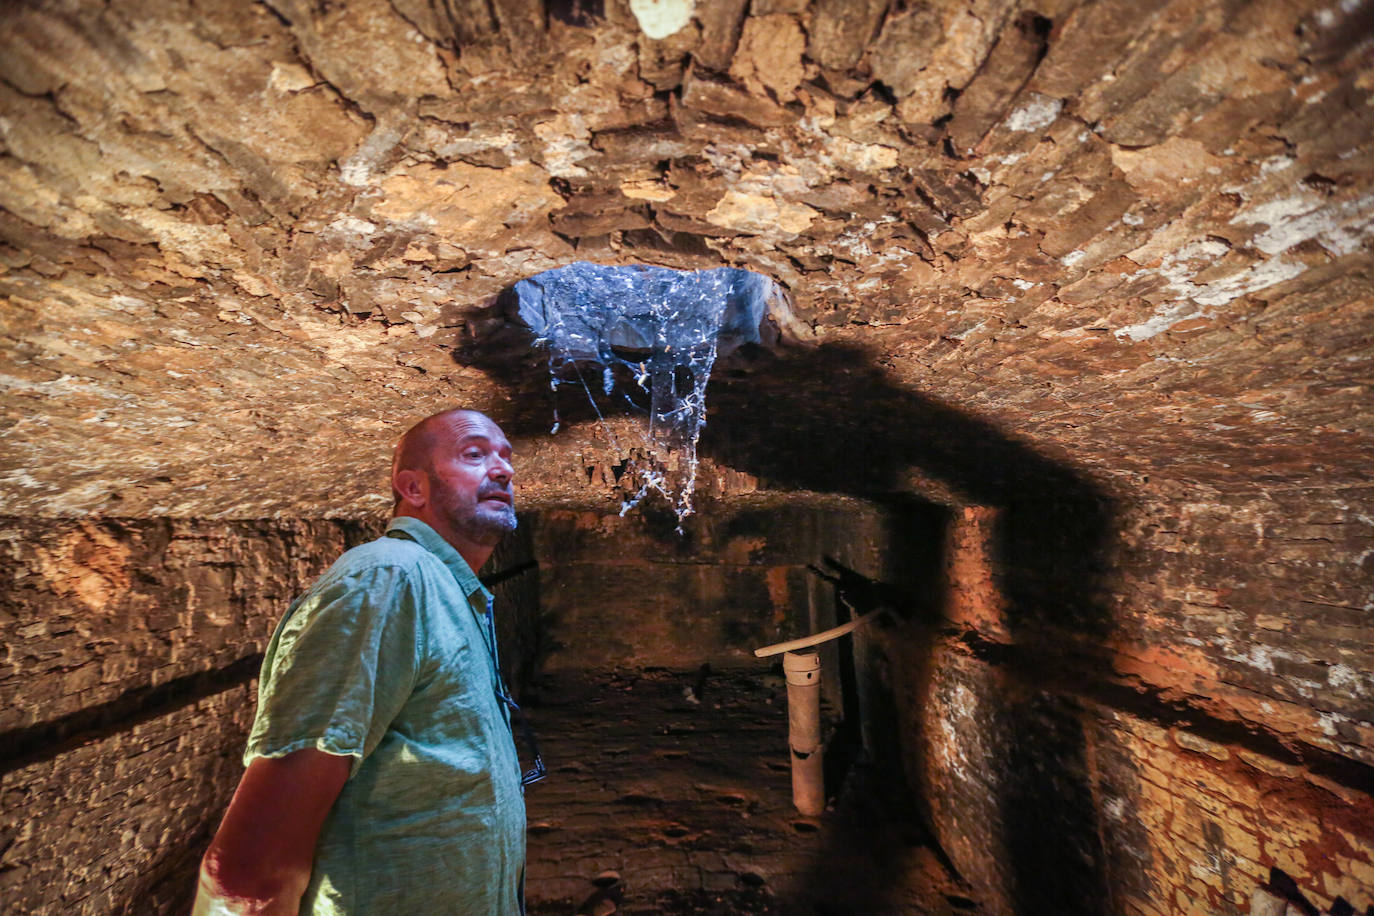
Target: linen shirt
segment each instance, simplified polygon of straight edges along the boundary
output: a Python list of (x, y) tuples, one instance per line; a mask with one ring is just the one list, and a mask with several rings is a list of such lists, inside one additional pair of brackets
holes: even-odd
[(525, 853), (525, 813), (519, 765), (502, 690), (489, 594), (460, 555), (429, 526), (411, 517), (392, 520), (384, 537), (346, 552), (287, 612), (268, 645), (259, 686), (259, 705), (243, 760), (283, 756), (305, 747), (352, 758), (351, 773), (323, 826), (301, 914), (439, 913), (508, 916), (521, 912)]

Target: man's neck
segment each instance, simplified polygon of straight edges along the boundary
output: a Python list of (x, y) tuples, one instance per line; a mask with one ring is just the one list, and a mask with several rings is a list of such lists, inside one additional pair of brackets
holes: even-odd
[(411, 517), (423, 522), (433, 529), (436, 533), (459, 553), (474, 574), (483, 566), (494, 550), (495, 545), (480, 543), (467, 538), (439, 519), (426, 512), (410, 512), (403, 510), (396, 512), (395, 517)]

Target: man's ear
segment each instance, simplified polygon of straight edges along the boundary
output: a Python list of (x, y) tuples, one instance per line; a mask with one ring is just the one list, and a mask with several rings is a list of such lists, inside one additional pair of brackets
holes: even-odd
[(393, 486), (400, 495), (402, 503), (416, 509), (422, 509), (428, 502), (428, 479), (424, 471), (416, 469), (404, 469), (396, 472), (393, 477)]

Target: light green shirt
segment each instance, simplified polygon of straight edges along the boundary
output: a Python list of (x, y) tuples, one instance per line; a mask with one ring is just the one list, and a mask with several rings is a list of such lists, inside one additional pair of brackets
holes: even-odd
[(489, 594), (456, 550), (422, 521), (401, 517), (391, 522), (384, 537), (348, 551), (288, 610), (268, 646), (259, 687), (259, 706), (243, 760), (281, 756), (306, 747), (353, 758), (351, 774), (323, 827), (302, 914), (487, 914), (509, 916), (520, 912), (525, 854), (525, 813), (518, 761), (506, 709), (496, 694), (501, 685)]

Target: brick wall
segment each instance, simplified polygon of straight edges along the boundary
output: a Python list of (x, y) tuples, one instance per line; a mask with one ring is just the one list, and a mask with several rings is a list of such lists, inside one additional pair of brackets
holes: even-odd
[(88, 737), (5, 772), (0, 806), (4, 829), (0, 892), (10, 913), (144, 914), (188, 911), (196, 867), (241, 772), (240, 756), (252, 712), (252, 687), (246, 683), (101, 735)]
[[(685, 537), (674, 533), (675, 521), (638, 511), (623, 518), (608, 509), (553, 509), (540, 512), (533, 535), (535, 551), (544, 561), (540, 584), (545, 650), (543, 664), (547, 669), (720, 665), (759, 665), (751, 650), (835, 625), (833, 587), (807, 567), (828, 557), (871, 579), (907, 583), (934, 575), (945, 510), (928, 503), (904, 512), (855, 499), (815, 495), (784, 499), (774, 493), (712, 505), (688, 521)], [(920, 546), (893, 550), (919, 540)]]
[(173, 912), (188, 905), (194, 868), (242, 771), (239, 760), (252, 712), (254, 681), (267, 638), (293, 596), (342, 551), (378, 527), (375, 523), (316, 521), (195, 522), (183, 520), (9, 520), (0, 523), (0, 629), (7, 649), (0, 670), (1, 781), (0, 896), (17, 912)]
[(341, 552), (376, 526), (332, 521), (279, 521), (200, 523), (182, 520), (8, 520), (0, 525), (0, 557), (3, 561), (0, 633), (10, 648), (0, 673), (0, 730), (56, 726), (63, 718), (124, 701), (129, 695), (230, 666), (262, 651), (276, 621), (293, 596)]
[[(0, 518), (0, 633), (7, 650), (0, 663), (0, 898), (19, 912), (137, 913), (182, 912), (189, 904), (194, 870), (242, 772), (240, 758), (253, 711), (262, 652), (278, 620), (294, 597), (345, 550), (380, 533), (382, 521), (308, 520), (201, 521), (181, 519), (30, 519)], [(521, 573), (496, 587), (503, 661), (517, 686), (527, 678), (537, 623), (538, 576)], [(492, 556), (489, 572), (517, 568), (529, 562), (532, 518)]]
[(1368, 764), (1374, 762), (1374, 674), (1368, 658), (1374, 638), (1374, 519), (1367, 510), (1374, 487), (1329, 490), (1305, 488), (1230, 494), (1183, 489), (1160, 493), (1123, 511), (1111, 615), (1118, 623), (1111, 644), (1115, 666), (1151, 685), (1193, 695), (1208, 712)]
[[(901, 616), (855, 637), (854, 698), (834, 695), (844, 678), (829, 679), (835, 710), (861, 713), (868, 750), (903, 766), (925, 825), (989, 913), (1025, 911), (1029, 901), (1050, 902), (1060, 912), (1172, 913), (1244, 911), (1256, 889), (1282, 871), (1311, 906), (1374, 904), (1374, 817), (1370, 773), (1371, 522), (1360, 508), (1366, 490), (1209, 492), (1157, 482), (1098, 505), (1046, 496), (1005, 506), (946, 509), (916, 500), (883, 506), (841, 496), (751, 494), (704, 507), (683, 538), (651, 510), (621, 518), (608, 509), (548, 508), (522, 515), (522, 530), (493, 557), (492, 571), (541, 564), (500, 585), (505, 662), (520, 683), (540, 668), (565, 676), (580, 669), (759, 665), (748, 650), (833, 623), (833, 590), (807, 567), (829, 555), (901, 605)], [(0, 669), (5, 756), (0, 894), (24, 910), (167, 912), (185, 903), (193, 866), (235, 782), (259, 653), (286, 603), (345, 548), (377, 531), (376, 521), (7, 520), (0, 529), (5, 580), (0, 599), (7, 652)]]
[[(1010, 540), (1006, 511), (974, 507), (957, 512), (947, 540), (945, 621), (934, 627), (908, 626), (860, 646), (899, 710), (904, 765), (919, 790), (930, 825), (952, 860), (993, 912), (1025, 912), (1032, 900), (1062, 913), (1110, 912), (1152, 914), (1248, 912), (1251, 896), (1280, 869), (1307, 904), (1326, 910), (1340, 898), (1360, 909), (1374, 902), (1374, 848), (1368, 647), (1374, 639), (1368, 561), (1373, 530), (1358, 508), (1362, 492), (1200, 493), (1156, 485), (1115, 506), (1116, 533), (1101, 548), (1095, 577), (1064, 600), (1102, 611), (1103, 628), (1095, 634), (1063, 625), (1055, 605), (1025, 606), (1020, 578), (1044, 575), (1008, 565), (1035, 559), (1036, 550)], [(1064, 511), (1051, 501), (1014, 509), (1051, 522)]]

